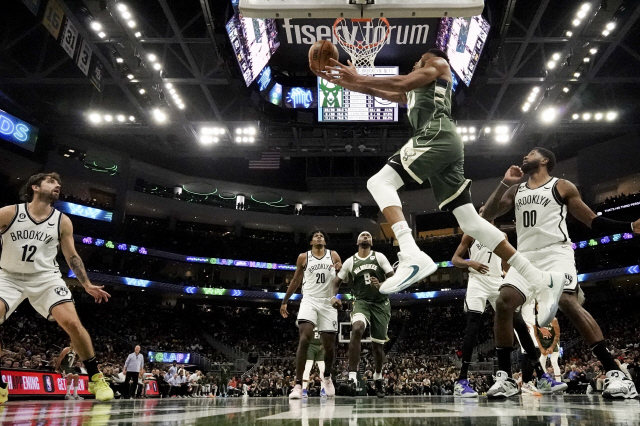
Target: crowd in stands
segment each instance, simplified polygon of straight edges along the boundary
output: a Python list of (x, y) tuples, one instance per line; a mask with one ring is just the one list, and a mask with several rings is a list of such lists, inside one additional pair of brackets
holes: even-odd
[(105, 210), (112, 210), (114, 206), (109, 203), (103, 203), (94, 198), (95, 199), (89, 198), (84, 198), (78, 197), (70, 194), (66, 194), (62, 193), (59, 198), (62, 201), (70, 202), (71, 203), (78, 204), (86, 206), (94, 207)]

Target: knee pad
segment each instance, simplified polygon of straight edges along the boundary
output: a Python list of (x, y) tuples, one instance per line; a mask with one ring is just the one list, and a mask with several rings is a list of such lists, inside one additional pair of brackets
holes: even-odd
[(381, 170), (367, 181), (367, 188), (378, 205), (381, 211), (382, 210), (387, 207), (394, 206), (402, 207), (400, 199), (396, 191), (404, 185), (402, 178), (393, 168), (386, 164)]
[(472, 204), (470, 203), (457, 207), (452, 211), (464, 233), (479, 241), (493, 251), (505, 238), (503, 233), (480, 216), (476, 211)]

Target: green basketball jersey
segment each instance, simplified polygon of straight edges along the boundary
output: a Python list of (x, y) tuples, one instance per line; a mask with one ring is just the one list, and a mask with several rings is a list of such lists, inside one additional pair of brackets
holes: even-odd
[(443, 125), (449, 126), (453, 125), (451, 116), (452, 94), (452, 83), (443, 79), (438, 79), (425, 86), (417, 88), (407, 93), (408, 118), (416, 134), (416, 135), (425, 134), (429, 128), (433, 128), (436, 122)]
[(555, 337), (555, 330), (552, 328), (547, 328), (551, 333), (551, 337), (549, 338), (544, 337), (540, 331), (536, 330), (540, 344), (544, 349), (548, 349), (552, 344)]
[(358, 258), (357, 254), (353, 256), (353, 267), (350, 273), (353, 284), (352, 285), (353, 294), (356, 300), (361, 300), (374, 303), (381, 302), (383, 303), (389, 300), (388, 296), (380, 293), (378, 289), (371, 285), (370, 277), (376, 277), (381, 284), (386, 278), (386, 274), (378, 262), (374, 251), (371, 251), (370, 255), (365, 259)]
[(321, 346), (322, 344), (321, 338), (319, 333), (317, 327), (313, 329), (313, 337), (311, 341), (310, 340), (310, 345), (317, 345)]

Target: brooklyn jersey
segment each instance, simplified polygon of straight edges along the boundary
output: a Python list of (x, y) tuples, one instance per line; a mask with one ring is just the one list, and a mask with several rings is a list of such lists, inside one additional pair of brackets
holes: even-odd
[(30, 215), (26, 203), (15, 205), (16, 213), (12, 221), (2, 234), (2, 253), (0, 257), (0, 268), (11, 273), (23, 273), (28, 274), (55, 271), (59, 273), (59, 267), (56, 261), (60, 239), (60, 229), (62, 213), (52, 207), (49, 217), (37, 223)]
[(479, 276), (488, 276), (500, 278), (502, 275), (502, 267), (501, 258), (496, 255), (485, 246), (477, 240), (474, 240), (469, 249), (470, 255), (470, 260), (489, 266), (489, 270), (487, 274), (482, 274), (478, 272), (473, 268), (469, 268), (469, 273)]
[(518, 245), (518, 250), (524, 252), (536, 250), (555, 244), (570, 244), (566, 223), (566, 207), (561, 198), (557, 189), (558, 178), (554, 177), (538, 188), (532, 190), (526, 182), (519, 185), (514, 199), (516, 220), (516, 226)]
[(335, 275), (335, 270), (331, 256), (331, 251), (325, 249), (325, 254), (320, 258), (315, 257), (311, 251), (307, 251), (307, 262), (304, 273), (304, 278), (302, 290), (303, 295), (320, 298), (332, 297), (330, 285)]

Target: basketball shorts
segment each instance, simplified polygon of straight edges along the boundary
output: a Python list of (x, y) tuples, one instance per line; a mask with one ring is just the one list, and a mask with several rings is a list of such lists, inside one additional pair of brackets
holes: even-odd
[(29, 299), (30, 303), (37, 312), (50, 321), (54, 321), (50, 311), (57, 305), (68, 302), (73, 302), (71, 292), (62, 278), (60, 272), (47, 272), (32, 274), (11, 273), (4, 270), (0, 270), (0, 301), (4, 303), (6, 310), (5, 318), (0, 318), (0, 324), (4, 322), (15, 310), (24, 299)]
[(338, 313), (336, 309), (331, 306), (330, 298), (318, 298), (310, 296), (303, 296), (299, 310), (296, 324), (298, 325), (302, 322), (309, 322), (315, 325), (319, 332), (329, 332), (333, 333), (338, 331)]
[(487, 300), (495, 310), (495, 304), (499, 293), (499, 289), (503, 281), (502, 277), (488, 276), (470, 273), (469, 276), (467, 289), (464, 304), (464, 311), (469, 312), (484, 313)]
[(320, 344), (316, 343), (313, 343), (309, 345), (306, 358), (307, 360), (311, 360), (315, 362), (322, 361), (324, 361), (325, 351), (323, 346), (320, 342)]
[(389, 324), (391, 316), (391, 310), (389, 301), (373, 303), (362, 300), (355, 300), (351, 316), (351, 323), (353, 324), (358, 321), (364, 321), (365, 327), (369, 324), (370, 328), (371, 341), (379, 344), (383, 344), (389, 340), (387, 334)]
[(396, 170), (401, 166), (412, 179), (421, 184), (428, 180), (432, 188), (440, 209), (444, 210), (446, 205), (458, 197), (472, 182), (464, 177), (464, 145), (455, 125), (448, 119), (442, 118), (430, 122), (420, 134), (413, 137), (393, 156), (388, 160), (388, 164)]

